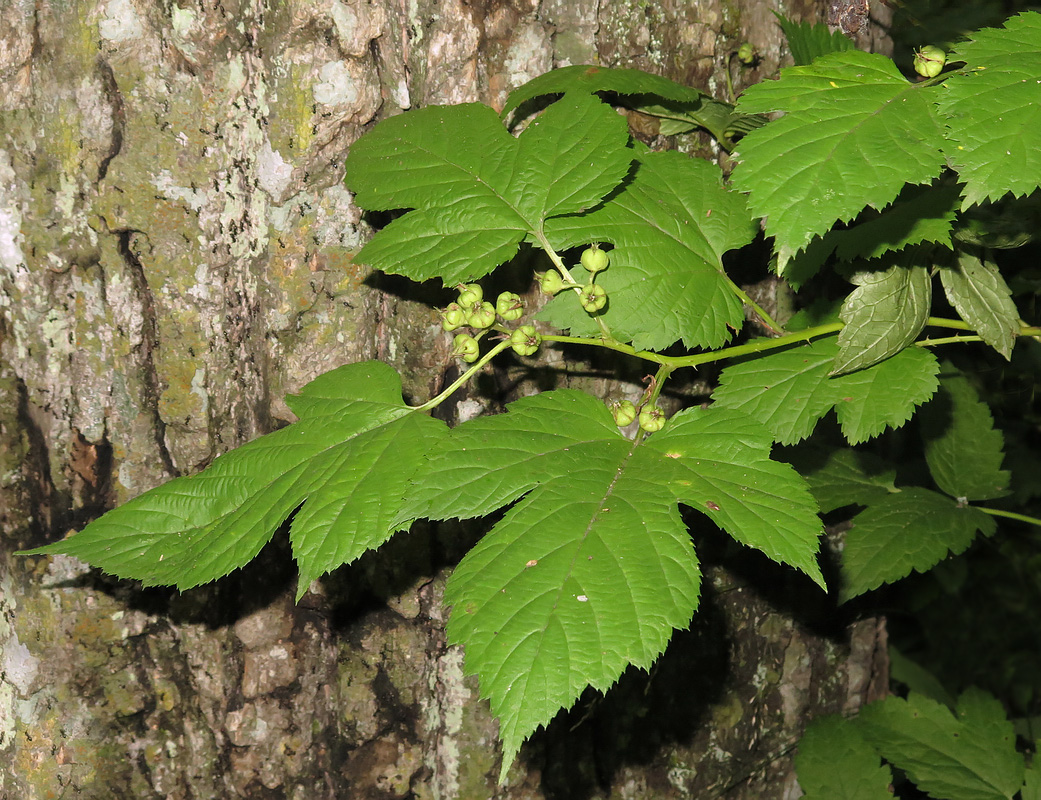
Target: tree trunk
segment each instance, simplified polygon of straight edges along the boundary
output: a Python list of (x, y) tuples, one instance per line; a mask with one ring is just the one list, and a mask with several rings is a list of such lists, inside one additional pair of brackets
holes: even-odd
[[(649, 675), (633, 672), (604, 698), (589, 697), (530, 742), (504, 788), (497, 788), (496, 727), (456, 649), (445, 646), (441, 589), (465, 532), (422, 526), (317, 584), (296, 606), (286, 540), (277, 537), (254, 564), (215, 585), (180, 594), (113, 580), (70, 558), (15, 558), (12, 551), (61, 538), (104, 511), (174, 476), (197, 472), (217, 455), (291, 420), (282, 397), (331, 367), (377, 357), (401, 370), (410, 395), (425, 399), (442, 384), (451, 361), (427, 292), (399, 281), (375, 281), (351, 259), (368, 228), (343, 185), (343, 156), (369, 123), (412, 107), (477, 100), (501, 106), (508, 90), (556, 66), (583, 62), (648, 69), (723, 95), (730, 52), (749, 39), (762, 57), (756, 69), (733, 75), (739, 86), (775, 73), (785, 53), (773, 15), (762, 2), (594, 0), (286, 0), (37, 2), (0, 6), (0, 713), (0, 798), (167, 798), (776, 798), (797, 796), (790, 753), (807, 719), (824, 712), (857, 709), (884, 681), (882, 626), (875, 620), (848, 623), (794, 587), (764, 591), (760, 565), (750, 554), (712, 570), (700, 611)], [(823, 2), (793, 0), (781, 4), (794, 18), (824, 19)]]

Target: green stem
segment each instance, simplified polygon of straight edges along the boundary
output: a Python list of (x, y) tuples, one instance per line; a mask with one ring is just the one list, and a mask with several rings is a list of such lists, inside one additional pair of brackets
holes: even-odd
[(427, 411), (437, 406), (449, 397), (462, 386), (477, 372), (501, 352), (511, 346), (510, 340), (506, 339), (496, 345), (483, 356), (447, 388), (433, 398), (418, 406), (410, 407), (416, 411)]
[(933, 338), (928, 338), (915, 342), (914, 345), (920, 347), (930, 347), (947, 344), (984, 341), (982, 337), (975, 335), (956, 336)]
[(749, 297), (750, 296), (738, 286), (728, 277), (726, 277), (727, 284), (733, 293), (745, 304), (749, 305), (756, 313), (767, 328), (776, 334), (781, 334), (783, 329), (765, 310)]
[[(540, 245), (558, 271), (570, 290), (580, 293), (582, 289), (581, 285), (575, 282), (566, 266), (543, 232), (540, 230), (535, 232)], [(594, 318), (600, 329), (604, 339), (613, 341), (613, 337), (601, 316), (597, 315)]]
[(1041, 527), (1041, 519), (1018, 513), (995, 508), (976, 506), (971, 507), (993, 516), (1002, 517), (1024, 522), (1036, 526)]

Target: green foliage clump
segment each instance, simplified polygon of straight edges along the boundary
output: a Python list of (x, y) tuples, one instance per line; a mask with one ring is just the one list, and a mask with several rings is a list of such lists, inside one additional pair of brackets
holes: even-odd
[[(219, 458), (201, 474), (171, 481), (102, 516), (72, 538), (31, 552), (72, 554), (119, 576), (186, 588), (219, 578), (250, 561), (287, 518), (302, 592), (319, 576), (372, 550), (417, 520), (469, 519), (508, 509), (458, 566), (448, 582), (449, 639), (466, 647), (466, 664), (501, 723), (503, 778), (524, 740), (589, 687), (608, 689), (629, 665), (648, 668), (698, 609), (701, 572), (689, 529), (710, 525), (825, 588), (818, 557), (823, 515), (853, 508), (839, 558), (839, 596), (846, 600), (931, 567), (996, 531), (995, 517), (1017, 513), (981, 504), (1010, 494), (1003, 439), (970, 374), (934, 353), (943, 345), (982, 341), (1000, 359), (1041, 330), (1022, 321), (995, 251), (1024, 246), (1036, 235), (1026, 223), (1041, 180), (1041, 15), (1030, 12), (957, 45), (931, 78), (910, 81), (884, 56), (854, 51), (842, 37), (782, 20), (798, 64), (751, 88), (733, 105), (644, 72), (577, 66), (551, 72), (513, 92), (501, 116), (479, 104), (419, 109), (384, 121), (353, 145), (346, 164), (347, 184), (364, 210), (403, 212), (374, 235), (355, 259), (376, 269), (460, 289), (441, 320), (466, 368), (459, 380), (425, 404), (407, 406), (395, 370), (379, 361), (342, 366), (309, 384), (289, 403), (299, 421)], [(869, 708), (854, 729), (826, 720), (810, 731), (799, 758), (809, 797), (883, 797), (890, 776), (878, 753), (929, 790), (955, 797), (1010, 797), (1027, 776), (992, 700), (969, 692), (952, 712), (915, 696)], [(555, 343), (604, 349), (653, 369), (641, 398), (609, 407), (582, 391), (555, 390), (514, 401), (505, 413), (448, 426), (427, 413), (507, 350), (524, 359)], [(775, 319), (738, 286), (724, 264), (762, 231), (772, 239), (775, 273), (822, 301), (789, 320)], [(703, 129), (734, 154), (737, 165), (729, 179), (715, 163), (650, 149), (635, 139), (611, 103), (658, 116), (667, 135)], [(488, 301), (479, 282), (524, 249), (541, 252), (540, 286), (554, 297), (536, 314), (513, 292)], [(659, 400), (674, 371), (725, 362), (711, 403), (666, 415)], [(925, 467), (912, 474), (864, 445), (915, 420), (908, 432)], [(502, 119), (541, 107), (541, 112), (516, 136)], [(849, 755), (842, 775), (827, 774), (836, 747)], [(833, 410), (843, 442), (824, 435)]]

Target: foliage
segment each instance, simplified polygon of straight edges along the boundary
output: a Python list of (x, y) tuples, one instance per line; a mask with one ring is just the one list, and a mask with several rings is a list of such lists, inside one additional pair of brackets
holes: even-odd
[[(177, 479), (108, 513), (71, 538), (30, 552), (72, 554), (117, 575), (186, 588), (219, 578), (250, 560), (285, 520), (300, 573), (299, 595), (321, 574), (356, 559), (417, 519), (474, 518), (509, 509), (459, 564), (448, 583), (449, 639), (466, 647), (466, 663), (501, 722), (503, 780), (523, 741), (589, 686), (607, 690), (629, 664), (648, 668), (698, 608), (701, 569), (680, 506), (699, 512), (692, 526), (710, 525), (824, 587), (818, 556), (823, 514), (852, 510), (841, 550), (839, 595), (845, 600), (931, 567), (996, 530), (994, 516), (1016, 513), (980, 504), (1009, 494), (1003, 439), (971, 376), (933, 354), (938, 345), (981, 341), (1008, 360), (1018, 340), (1041, 334), (1022, 320), (993, 248), (1022, 246), (1034, 235), (1027, 224), (1009, 233), (1007, 214), (986, 215), (999, 200), (1020, 217), (1041, 183), (1041, 14), (1023, 14), (956, 47), (956, 65), (925, 81), (910, 81), (884, 56), (857, 52), (822, 30), (783, 22), (803, 63), (747, 90), (734, 107), (662, 78), (630, 70), (578, 66), (552, 72), (515, 91), (502, 113), (542, 111), (516, 136), (492, 109), (477, 104), (425, 108), (385, 120), (353, 145), (346, 166), (348, 185), (362, 209), (400, 212), (359, 251), (356, 261), (419, 281), (437, 278), (460, 293), (441, 316), (459, 357), (471, 367), (439, 396), (408, 407), (392, 367), (375, 362), (344, 366), (309, 383), (290, 403), (299, 421), (221, 457), (199, 475)], [(880, 796), (889, 774), (871, 747), (930, 791), (1016, 791), (1024, 777), (993, 702), (971, 692), (959, 701), (958, 718), (920, 698), (887, 701), (851, 731), (821, 727), (810, 733), (799, 759), (810, 795), (838, 797), (835, 778), (819, 774), (836, 747), (849, 755), (848, 797)], [(501, 415), (477, 418), (450, 428), (427, 414), (507, 350), (524, 359), (549, 342), (600, 348), (655, 369), (639, 402), (608, 407), (590, 395), (560, 388), (517, 400)], [(760, 224), (773, 241), (777, 273), (800, 286), (814, 280), (828, 309), (775, 320), (728, 276), (725, 261), (754, 239)], [(713, 163), (645, 147), (606, 100), (658, 115), (678, 134), (697, 125), (730, 149), (739, 134), (731, 180)], [(479, 282), (526, 248), (547, 259), (538, 285), (554, 297), (534, 318), (516, 294), (486, 300)], [(666, 413), (661, 394), (674, 371), (726, 361), (712, 404)], [(912, 476), (863, 444), (908, 424), (925, 469)], [(845, 443), (831, 443), (820, 424), (834, 409)], [(936, 316), (935, 275), (958, 318)], [(827, 296), (839, 278), (854, 286), (841, 297)], [(952, 337), (921, 338), (925, 329), (958, 330)], [(994, 764), (980, 771), (973, 760), (984, 749)], [(960, 736), (970, 752), (947, 745)]]

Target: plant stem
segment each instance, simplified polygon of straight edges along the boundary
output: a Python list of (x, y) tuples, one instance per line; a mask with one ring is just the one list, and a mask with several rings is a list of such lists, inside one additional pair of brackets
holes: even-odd
[[(568, 289), (580, 294), (582, 287), (575, 282), (566, 266), (542, 231), (540, 230), (535, 232), (540, 245), (560, 274), (562, 278), (568, 285)], [(614, 341), (606, 324), (600, 315), (596, 315), (594, 318), (598, 325), (605, 340)]]
[(1004, 517), (1024, 522), (1036, 526), (1041, 527), (1041, 519), (1018, 513), (995, 508), (976, 506), (971, 507), (993, 516)]
[(476, 362), (445, 390), (421, 405), (411, 407), (417, 411), (425, 411), (434, 408), (449, 397), (462, 386), (477, 372), (496, 356), (504, 350), (511, 346), (511, 340), (507, 339), (497, 344)]
[(725, 278), (732, 292), (734, 292), (743, 303), (749, 305), (755, 312), (766, 327), (774, 333), (780, 335), (783, 331), (783, 327), (778, 324), (765, 310), (754, 301), (738, 286), (728, 277)]

